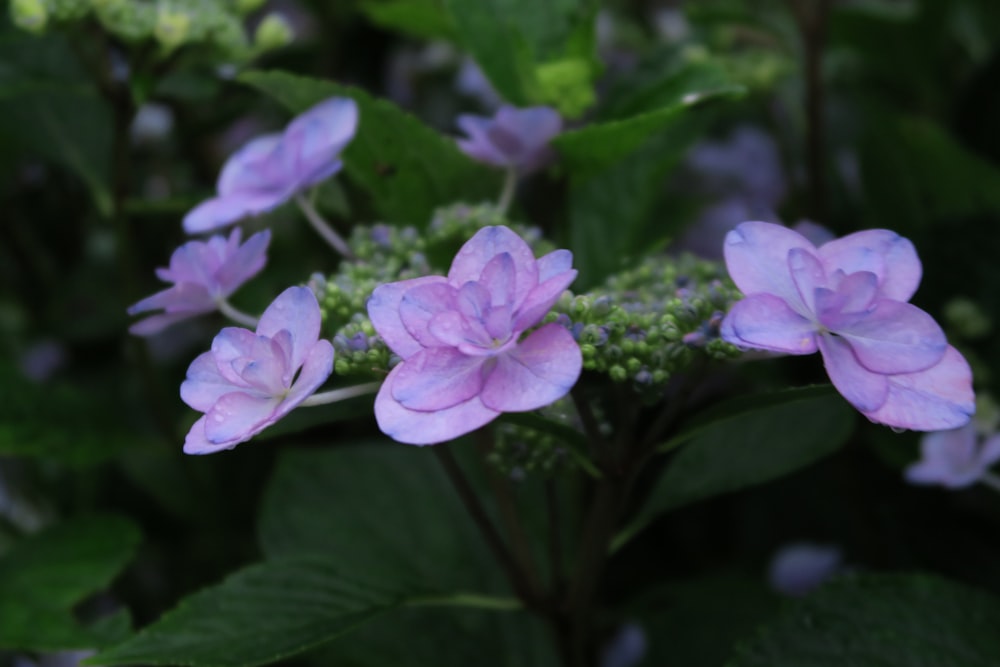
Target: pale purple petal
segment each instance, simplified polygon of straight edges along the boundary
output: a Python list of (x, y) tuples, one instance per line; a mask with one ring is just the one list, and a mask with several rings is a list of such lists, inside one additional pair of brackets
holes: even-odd
[(503, 252), (493, 257), (486, 265), (483, 270), (478, 283), (490, 293), (490, 303), (495, 306), (512, 303), (514, 299), (515, 285), (515, 267), (513, 259), (509, 253)]
[(889, 230), (875, 229), (855, 233), (826, 243), (819, 248), (819, 255), (829, 271), (839, 269), (848, 274), (860, 271), (870, 271), (878, 276), (881, 293), (885, 298), (901, 301), (908, 301), (918, 287), (922, 274), (922, 267), (912, 243), (908, 240)]
[(921, 439), (921, 460), (906, 469), (905, 476), (908, 481), (915, 484), (937, 484), (950, 488), (962, 488), (975, 483), (982, 474), (983, 469), (976, 457), (977, 439), (974, 425), (970, 422), (963, 428), (929, 433)]
[(428, 324), (428, 331), (444, 345), (456, 347), (462, 344), (484, 345), (488, 344), (488, 337), (482, 326), (478, 333), (471, 328), (465, 317), (455, 311), (446, 311), (433, 315)]
[(191, 455), (201, 455), (214, 453), (234, 448), (237, 443), (225, 444), (217, 444), (210, 442), (207, 438), (205, 433), (206, 417), (202, 416), (193, 424), (186, 437), (183, 449), (184, 453)]
[(237, 389), (251, 390), (250, 386), (245, 382), (240, 374), (242, 368), (248, 360), (247, 355), (259, 342), (255, 334), (245, 329), (237, 327), (226, 327), (219, 332), (212, 341), (211, 352), (214, 357), (220, 374)]
[(423, 445), (434, 444), (451, 440), (475, 430), (495, 419), (500, 413), (485, 407), (477, 395), (464, 402), (449, 408), (433, 411), (419, 411), (407, 409), (392, 397), (394, 382), (403, 365), (402, 363), (390, 372), (375, 399), (374, 412), (380, 430), (393, 439), (406, 444)]
[(519, 109), (508, 106), (504, 106), (499, 109), (496, 115), (496, 123), (512, 134), (516, 135), (523, 144), (530, 149), (536, 150), (545, 145), (561, 132), (562, 126), (562, 121), (558, 112), (549, 107), (541, 106)]
[(538, 274), (538, 279), (539, 283), (543, 283), (557, 275), (571, 271), (573, 256), (572, 251), (561, 249), (548, 253), (537, 260)]
[[(788, 251), (787, 263), (789, 272), (798, 292), (799, 301), (788, 301), (788, 305), (804, 315), (813, 316), (817, 310), (815, 300), (819, 291), (825, 289), (828, 283), (826, 273), (820, 261), (813, 253), (801, 248), (794, 248)], [(805, 306), (805, 310), (799, 310), (799, 302)]]
[(127, 309), (128, 314), (134, 315), (153, 310), (165, 309), (169, 312), (180, 312), (185, 313), (189, 316), (212, 311), (216, 309), (216, 304), (204, 285), (193, 283), (180, 283), (169, 288), (156, 293), (134, 304)]
[(577, 276), (577, 270), (567, 270), (555, 274), (544, 281), (529, 293), (517, 312), (513, 326), (513, 331), (524, 331), (542, 320)]
[[(266, 252), (271, 236), (270, 230), (264, 230), (253, 235), (241, 246), (234, 252), (230, 254), (216, 274), (216, 279), (223, 295), (228, 297), (241, 285), (261, 271), (266, 263)], [(240, 230), (236, 229), (234, 235)]]
[(276, 412), (276, 418), (283, 416), (311, 395), (329, 378), (333, 371), (334, 351), (332, 344), (327, 339), (320, 339), (307, 352), (302, 366), (290, 391), (284, 399)]
[(506, 155), (489, 139), (489, 130), (493, 123), (493, 119), (467, 114), (458, 116), (457, 124), (462, 131), (466, 133), (468, 139), (460, 138), (456, 140), (457, 145), (462, 152), (478, 161), (498, 167), (508, 167), (510, 163)]
[(282, 148), (288, 151), (293, 161), (288, 170), (299, 187), (310, 185), (333, 173), (341, 165), (337, 157), (354, 136), (358, 126), (359, 114), (356, 102), (349, 98), (332, 98), (317, 104), (294, 119), (289, 125), (282, 138)]
[(200, 355), (190, 364), (185, 381), (181, 383), (180, 392), (182, 400), (193, 409), (203, 412), (208, 411), (221, 396), (238, 389), (220, 374), (216, 359), (212, 352), (205, 352)]
[(966, 424), (975, 410), (975, 399), (972, 387), (972, 374), (969, 365), (958, 351), (949, 346), (940, 362), (929, 369), (915, 373), (887, 376), (889, 391), (886, 401), (877, 409), (863, 412), (870, 420), (894, 427), (922, 431), (946, 430), (960, 427)]
[(844, 313), (851, 314), (866, 312), (878, 293), (877, 277), (872, 272), (857, 272), (841, 278), (835, 290), (821, 288), (815, 289), (815, 311), (820, 322), (829, 322)]
[(479, 281), (483, 271), (488, 263), (496, 256), (503, 253), (509, 253), (515, 267), (515, 284), (513, 301), (511, 305), (517, 308), (526, 296), (538, 283), (538, 268), (533, 253), (525, 241), (509, 228), (501, 226), (489, 226), (481, 229), (467, 242), (461, 248), (455, 257), (448, 274), (448, 280), (452, 285), (460, 286), (470, 281)]
[(458, 310), (458, 289), (442, 280), (435, 280), (413, 287), (404, 293), (398, 309), (401, 322), (407, 333), (422, 347), (436, 347), (443, 345), (428, 329), (430, 321), (439, 313)]
[(399, 309), (403, 297), (411, 288), (431, 283), (446, 283), (446, 278), (439, 276), (428, 276), (380, 285), (373, 292), (367, 303), (367, 311), (373, 326), (388, 347), (403, 359), (409, 358), (424, 347), (406, 330), (400, 318)]
[(278, 146), (281, 140), (281, 134), (276, 133), (255, 138), (231, 155), (222, 168), (217, 184), (217, 190), (220, 196), (225, 197), (229, 195), (244, 192), (271, 189), (271, 185), (260, 169)]
[(274, 421), (274, 413), (280, 402), (280, 398), (252, 396), (246, 393), (235, 391), (222, 396), (205, 415), (205, 436), (209, 442), (219, 445), (237, 444), (247, 440)]
[(979, 459), (984, 469), (987, 469), (1000, 460), (1000, 435), (995, 435), (985, 440), (979, 451)]
[(785, 301), (776, 296), (768, 294), (755, 294), (735, 303), (721, 324), (720, 332), (723, 339), (735, 345), (763, 349), (790, 354), (801, 355), (814, 353), (817, 348), (817, 325), (792, 310)]
[(566, 395), (578, 379), (582, 369), (582, 357), (579, 347), (569, 332), (560, 325), (552, 323), (544, 326), (532, 333), (516, 347), (496, 358), (497, 365), (484, 384), (481, 396), (484, 405), (495, 410), (514, 412), (534, 410), (550, 404)]
[(771, 588), (781, 594), (793, 597), (800, 597), (815, 589), (832, 576), (842, 567), (842, 553), (837, 547), (807, 543), (794, 543), (783, 547), (772, 559), (769, 567), (768, 578)]
[(814, 246), (799, 234), (780, 225), (763, 222), (744, 222), (728, 233), (725, 240), (724, 253), (729, 274), (740, 290), (746, 295), (761, 293), (772, 294), (785, 300), (794, 309), (802, 313), (807, 312), (788, 268), (789, 251), (797, 248), (816, 253)]
[(261, 316), (257, 328), (258, 335), (273, 337), (283, 330), (290, 331), (292, 339), (292, 355), (289, 366), (294, 369), (299, 368), (302, 364), (306, 354), (318, 340), (322, 319), (318, 303), (312, 290), (305, 287), (294, 286), (287, 289), (277, 297)]
[(207, 200), (200, 204), (186, 215), (183, 221), (184, 230), (190, 234), (195, 234), (205, 232), (232, 224), (248, 216), (270, 211), (288, 199), (292, 193), (284, 189), (268, 191), (254, 191), (240, 192)]
[(829, 335), (822, 335), (817, 338), (827, 372), (834, 386), (854, 407), (863, 412), (879, 409), (887, 400), (889, 390), (888, 383), (888, 376), (871, 372), (859, 363), (848, 343), (842, 339)]
[(451, 347), (439, 347), (422, 350), (399, 365), (392, 391), (393, 398), (408, 409), (423, 411), (434, 411), (449, 408), (465, 401), (479, 393), (483, 385), (482, 369), (486, 358), (466, 355)]
[(877, 301), (872, 309), (862, 314), (844, 314), (824, 319), (823, 324), (831, 331), (841, 336), (849, 342), (858, 360), (871, 371), (884, 374), (893, 374), (917, 372), (931, 367), (941, 359), (947, 345), (944, 333), (930, 315), (908, 303), (882, 299)]
[(131, 334), (141, 336), (152, 336), (179, 322), (189, 319), (196, 314), (201, 314), (188, 311), (183, 312), (169, 313), (163, 313), (150, 316), (131, 325), (128, 330)]

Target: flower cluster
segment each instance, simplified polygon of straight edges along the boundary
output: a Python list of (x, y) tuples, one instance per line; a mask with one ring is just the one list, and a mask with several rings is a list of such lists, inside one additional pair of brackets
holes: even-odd
[(863, 231), (816, 246), (795, 231), (771, 223), (745, 222), (727, 235), (724, 249), (728, 273), (747, 297), (735, 304), (722, 323), (722, 338), (740, 346), (798, 355), (820, 352), (833, 385), (853, 405), (874, 422), (916, 430), (941, 430), (965, 425), (974, 411), (971, 371), (963, 357), (947, 343), (943, 331), (927, 313), (908, 303), (919, 283), (923, 271), (911, 242), (888, 230)]
[(989, 467), (1000, 460), (1000, 434), (995, 434), (982, 440), (978, 435), (975, 422), (971, 421), (966, 426), (953, 430), (933, 432), (924, 436), (921, 441), (921, 459), (907, 468), (905, 472), (906, 479), (913, 484), (930, 485), (940, 485), (950, 489), (964, 488), (971, 485), (987, 476)]
[(241, 231), (235, 228), (227, 238), (217, 234), (206, 241), (191, 241), (176, 249), (172, 255), (169, 267), (157, 269), (156, 274), (162, 281), (174, 283), (171, 287), (141, 300), (128, 308), (128, 314), (134, 315), (156, 310), (164, 311), (137, 322), (130, 327), (130, 333), (143, 336), (153, 335), (182, 320), (216, 310), (239, 287), (262, 270), (266, 261), (265, 253), (270, 239), (270, 231), (266, 230), (253, 235), (241, 246)]
[(187, 233), (200, 233), (231, 224), (247, 216), (272, 210), (303, 190), (324, 180), (341, 169), (340, 153), (354, 136), (358, 122), (358, 107), (352, 99), (335, 97), (321, 102), (295, 118), (282, 133), (267, 135), (253, 139), (230, 157), (221, 171), (217, 185), (218, 196), (204, 202), (188, 213), (182, 222)]
[(471, 157), (481, 162), (497, 167), (513, 169), (521, 173), (528, 173), (543, 166), (555, 155), (548, 144), (562, 129), (562, 122), (558, 112), (548, 107), (535, 107), (520, 109), (503, 105), (492, 118), (467, 114), (458, 117), (458, 125), (468, 138), (458, 140), (458, 147)]
[(529, 246), (509, 228), (497, 226), (481, 229), (456, 255), (447, 277), (429, 276), (382, 285), (375, 289), (367, 306), (372, 323), (387, 345), (402, 359), (385, 380), (375, 402), (375, 416), (382, 431), (397, 440), (411, 444), (432, 444), (449, 440), (476, 429), (496, 418), (502, 412), (530, 411), (562, 398), (578, 379), (583, 364), (578, 345), (561, 325), (547, 324), (522, 337), (525, 332), (539, 324), (576, 275), (569, 252), (561, 249), (536, 260)]
[(234, 447), (277, 421), (308, 398), (332, 373), (334, 352), (330, 342), (320, 338), (320, 311), (313, 293), (306, 287), (291, 287), (284, 291), (264, 312), (255, 332), (233, 327), (224, 329), (213, 340), (211, 350), (200, 355), (193, 361), (181, 386), (181, 397), (191, 408), (206, 413), (190, 428), (183, 450), (190, 454), (207, 454)]

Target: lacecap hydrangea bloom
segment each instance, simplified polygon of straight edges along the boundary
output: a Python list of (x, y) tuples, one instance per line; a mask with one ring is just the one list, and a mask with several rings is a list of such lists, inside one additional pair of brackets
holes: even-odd
[(225, 328), (213, 340), (211, 350), (200, 355), (191, 363), (180, 391), (182, 399), (192, 408), (205, 413), (191, 428), (184, 445), (187, 454), (206, 454), (232, 448), (249, 439), (284, 416), (308, 398), (332, 374), (334, 354), (331, 342), (319, 338), (321, 319), (319, 306), (312, 291), (304, 287), (291, 287), (278, 296), (262, 315), (255, 333), (243, 328)]
[(189, 233), (201, 233), (236, 222), (244, 217), (272, 210), (299, 192), (324, 180), (341, 169), (340, 153), (353, 137), (358, 126), (358, 110), (355, 102), (348, 98), (332, 98), (319, 103), (294, 119), (283, 132), (259, 137), (250, 141), (228, 159), (221, 172), (217, 185), (218, 196), (204, 202), (188, 213), (183, 222), (184, 229)]
[(911, 242), (889, 230), (866, 230), (816, 246), (800, 234), (783, 226), (762, 222), (744, 222), (726, 236), (724, 251), (729, 274), (746, 297), (735, 304), (722, 322), (721, 335), (726, 341), (741, 346), (799, 355), (820, 352), (833, 385), (854, 406), (872, 421), (899, 428), (928, 431), (955, 428), (966, 424), (975, 410), (971, 371), (963, 357), (947, 343), (943, 331), (928, 314), (908, 302), (918, 287), (923, 270)]
[(174, 323), (213, 311), (245, 282), (261, 271), (266, 262), (266, 251), (270, 238), (270, 231), (266, 230), (253, 235), (241, 245), (241, 231), (235, 228), (229, 236), (215, 235), (205, 241), (191, 241), (177, 248), (171, 256), (169, 267), (156, 269), (156, 274), (160, 279), (173, 285), (130, 306), (127, 312), (133, 315), (159, 310), (163, 311), (134, 323), (129, 330), (133, 334), (144, 336), (154, 335)]
[(576, 382), (583, 366), (580, 349), (570, 333), (558, 323), (547, 324), (522, 337), (525, 332), (538, 325), (576, 276), (570, 251), (558, 250), (536, 259), (526, 242), (505, 226), (481, 228), (458, 252), (447, 276), (429, 276), (382, 285), (374, 290), (367, 307), (372, 324), (390, 349), (403, 360), (388, 375), (375, 400), (375, 416), (382, 431), (399, 442), (422, 445), (447, 441), (482, 427), (502, 413), (536, 410), (563, 397)]
[(562, 130), (562, 122), (558, 112), (551, 108), (542, 106), (520, 109), (503, 105), (492, 118), (467, 114), (459, 116), (457, 124), (468, 137), (457, 141), (459, 149), (474, 159), (496, 167), (513, 169), (522, 174), (538, 169), (554, 156), (549, 143)]
[(907, 468), (905, 472), (906, 479), (913, 484), (930, 485), (939, 485), (951, 489), (963, 488), (974, 484), (986, 475), (989, 468), (1000, 459), (1000, 434), (995, 434), (984, 440), (979, 438), (975, 424), (971, 422), (959, 429), (929, 433), (921, 439), (921, 459)]

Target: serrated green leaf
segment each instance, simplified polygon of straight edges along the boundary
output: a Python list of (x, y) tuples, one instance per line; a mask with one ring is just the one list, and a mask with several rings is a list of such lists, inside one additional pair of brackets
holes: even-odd
[(323, 99), (337, 95), (351, 97), (359, 104), (360, 118), (357, 134), (343, 153), (345, 170), (351, 181), (371, 195), (373, 205), (389, 223), (412, 223), (420, 228), (428, 224), (435, 209), (452, 201), (493, 199), (500, 190), (500, 175), (472, 161), (457, 149), (454, 141), (439, 134), (388, 101), (374, 98), (358, 88), (278, 71), (256, 71), (242, 74), (239, 80), (271, 96), (294, 113), (299, 113)]
[(96, 647), (106, 635), (103, 630), (91, 630), (80, 626), (73, 616), (72, 607), (87, 596), (104, 589), (131, 558), (139, 541), (139, 532), (131, 522), (119, 517), (104, 516), (70, 520), (54, 526), (15, 544), (0, 560), (0, 648), (47, 651)]
[(895, 574), (851, 576), (832, 581), (807, 597), (792, 604), (773, 622), (765, 626), (756, 636), (739, 647), (726, 667), (773, 667), (780, 664), (801, 667), (885, 667), (889, 666), (924, 667), (994, 667), (1000, 656), (1000, 599), (943, 579), (927, 575)]
[(265, 496), (259, 523), (261, 549), (270, 559), (306, 552), (324, 553), (343, 570), (396, 581), (433, 582), (437, 587), (487, 591), (492, 565), (484, 577), (483, 568), (493, 561), (430, 450), (378, 441), (320, 451), (289, 451), (283, 454)]
[(686, 442), (657, 482), (641, 510), (614, 542), (618, 547), (642, 528), (659, 513), (701, 500), (766, 482), (794, 472), (832, 453), (845, 442), (853, 430), (855, 417), (852, 409), (841, 397), (827, 388), (811, 387), (778, 392), (772, 395), (742, 398), (718, 405), (709, 420), (701, 421), (690, 430), (682, 434), (670, 446)]
[(125, 664), (174, 664), (210, 667), (247, 667), (276, 661), (328, 642), (400, 604), (407, 594), (390, 586), (346, 574), (323, 557), (302, 556), (270, 561), (245, 568), (219, 584), (183, 600), (179, 606), (128, 640), (87, 660), (88, 664), (114, 665)]

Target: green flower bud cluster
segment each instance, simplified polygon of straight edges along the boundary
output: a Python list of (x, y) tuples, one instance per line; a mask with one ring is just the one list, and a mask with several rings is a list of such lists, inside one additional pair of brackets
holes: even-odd
[(80, 21), (93, 14), (109, 33), (127, 42), (157, 41), (164, 56), (188, 44), (207, 47), (212, 54), (224, 60), (246, 61), (265, 50), (286, 44), (291, 38), (290, 29), (273, 16), (262, 22), (257, 41), (251, 48), (243, 23), (243, 15), (261, 3), (256, 0), (12, 0), (10, 12), (14, 24), (27, 31), (40, 32), (53, 23), (69, 24)]
[(686, 370), (699, 356), (714, 359), (731, 358), (740, 355), (736, 347), (721, 340), (718, 333), (723, 316), (741, 295), (725, 274), (720, 264), (685, 255), (679, 258), (650, 257), (634, 269), (610, 277), (604, 286), (576, 297), (565, 293), (545, 321), (564, 324), (580, 344), (585, 369), (607, 374), (615, 383), (630, 382), (640, 394), (654, 401), (673, 374)]
[[(548, 476), (577, 467), (577, 463), (564, 440), (556, 435), (527, 425), (501, 419), (495, 426), (495, 444), (486, 461), (502, 474), (518, 481), (530, 474), (538, 473)], [(544, 408), (540, 411), (546, 420), (573, 427), (577, 418), (575, 409), (569, 398), (563, 398)]]
[(436, 266), (446, 271), (459, 247), (467, 241), (481, 228), (493, 225), (504, 225), (516, 232), (530, 247), (537, 258), (556, 249), (554, 245), (543, 237), (540, 228), (507, 220), (503, 213), (492, 203), (483, 203), (476, 205), (460, 203), (437, 209), (426, 233), (431, 258)]

